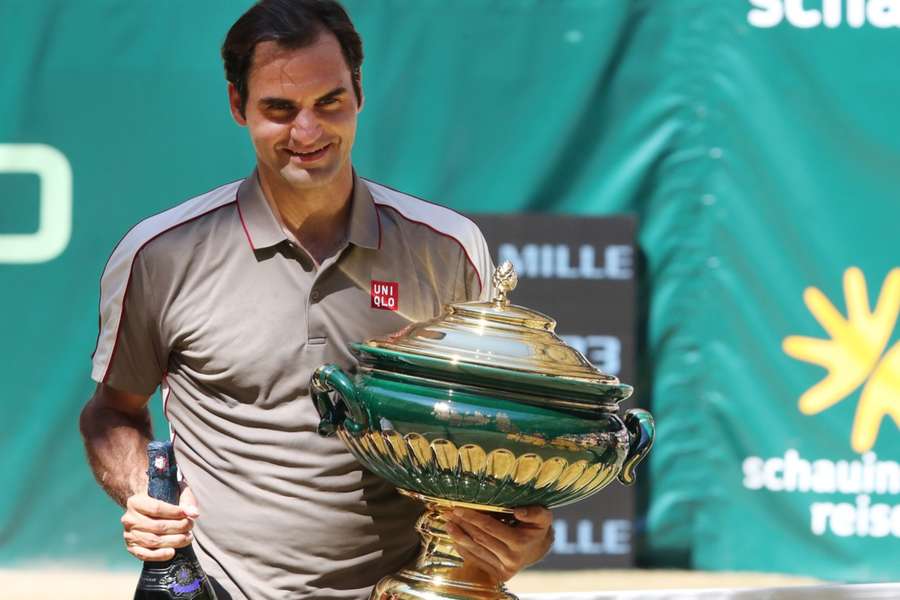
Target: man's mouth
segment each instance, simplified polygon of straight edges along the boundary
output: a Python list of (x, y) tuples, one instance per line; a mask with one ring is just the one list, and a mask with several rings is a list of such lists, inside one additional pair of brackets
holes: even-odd
[(285, 151), (290, 155), (292, 159), (303, 163), (316, 161), (324, 156), (332, 145), (331, 143), (330, 143), (317, 149), (307, 152), (298, 152), (285, 148)]

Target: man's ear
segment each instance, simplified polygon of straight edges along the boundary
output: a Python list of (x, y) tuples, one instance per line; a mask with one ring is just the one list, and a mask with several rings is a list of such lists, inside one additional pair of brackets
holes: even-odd
[(227, 90), (229, 101), (229, 105), (232, 116), (236, 123), (241, 126), (246, 126), (247, 124), (246, 118), (243, 113), (242, 115), (240, 94), (234, 84), (229, 82)]
[(362, 80), (362, 69), (360, 66), (359, 70), (358, 85), (360, 92), (360, 96), (358, 100), (358, 106), (357, 113), (361, 112), (364, 106), (365, 100), (365, 96), (363, 91)]

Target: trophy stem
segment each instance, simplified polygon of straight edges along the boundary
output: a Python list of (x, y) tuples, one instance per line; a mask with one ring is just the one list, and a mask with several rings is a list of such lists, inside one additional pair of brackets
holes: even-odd
[(518, 600), (506, 590), (502, 583), (481, 569), (466, 563), (456, 550), (445, 528), (447, 520), (444, 515), (453, 509), (454, 504), (447, 501), (411, 493), (406, 493), (425, 502), (426, 510), (417, 522), (416, 528), (422, 539), (421, 550), (416, 559), (399, 572), (383, 578), (373, 590), (369, 600), (434, 600), (438, 599), (507, 600)]

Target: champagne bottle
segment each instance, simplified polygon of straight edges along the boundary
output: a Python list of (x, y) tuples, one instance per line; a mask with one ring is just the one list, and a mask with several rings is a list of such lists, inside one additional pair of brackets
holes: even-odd
[[(175, 549), (175, 557), (166, 561), (145, 561), (133, 600), (216, 600), (216, 596), (206, 575), (203, 571), (191, 546)], [(149, 462), (148, 475), (148, 495), (156, 499), (172, 504), (178, 504), (180, 492), (177, 480), (174, 454), (171, 442), (151, 441), (147, 449)]]

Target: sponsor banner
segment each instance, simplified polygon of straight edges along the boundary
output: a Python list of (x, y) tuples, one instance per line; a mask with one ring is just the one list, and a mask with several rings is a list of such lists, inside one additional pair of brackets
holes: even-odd
[[(680, 553), (686, 565), (706, 569), (788, 572), (851, 582), (898, 580), (900, 426), (900, 256), (898, 252), (900, 131), (900, 74), (894, 66), (900, 3), (891, 0), (726, 0), (708, 3), (684, 22), (686, 30), (702, 30), (690, 59), (675, 68), (693, 113), (675, 152), (683, 161), (665, 164), (671, 181), (679, 172), (685, 187), (667, 196), (668, 214), (651, 217), (640, 237), (650, 256), (652, 290), (648, 345), (653, 366), (653, 408), (659, 424), (657, 443), (651, 456), (652, 481), (648, 519), (648, 554), (653, 561)], [(675, 35), (664, 43), (675, 52), (687, 38)]]
[[(843, 285), (809, 286), (786, 299), (785, 317), (767, 325), (761, 336), (769, 352), (759, 355), (760, 343), (744, 356), (765, 374), (768, 360), (779, 369), (770, 379), (757, 381), (758, 398), (740, 397), (741, 387), (731, 389), (726, 399), (721, 379), (700, 393), (703, 398), (716, 393), (716, 411), (724, 426), (713, 434), (724, 451), (717, 461), (722, 469), (698, 523), (709, 536), (707, 546), (696, 546), (702, 564), (810, 572), (828, 578), (827, 567), (832, 566), (846, 579), (854, 581), (894, 580), (898, 574), (893, 550), (900, 541), (900, 449), (897, 426), (900, 422), (900, 339), (897, 322), (900, 311), (900, 266), (889, 270), (886, 278), (866, 276), (860, 268), (850, 267), (838, 279)], [(738, 539), (755, 551), (742, 557), (738, 552)], [(778, 543), (767, 556), (760, 549), (777, 536)], [(772, 335), (785, 334), (780, 341)], [(714, 536), (709, 528), (717, 526)]]
[(856, 29), (870, 27), (885, 29), (900, 28), (900, 1), (895, 0), (748, 0), (752, 6), (747, 15), (747, 21), (755, 27), (764, 28), (774, 27), (783, 23), (796, 28), (805, 29), (821, 27), (833, 29), (843, 26)]
[[(556, 333), (597, 367), (627, 383), (635, 385), (635, 220), (630, 217), (579, 217), (532, 215), (473, 215), (487, 239), (495, 265), (509, 259), (520, 277), (517, 287), (511, 294), (511, 302), (545, 313), (557, 321)], [(634, 487), (625, 487), (616, 481), (588, 499), (554, 510), (554, 544), (547, 558), (534, 567), (548, 569), (625, 567), (634, 565), (635, 498)], [(620, 406), (627, 408), (635, 406), (633, 397)], [(639, 466), (638, 477), (647, 475)]]

